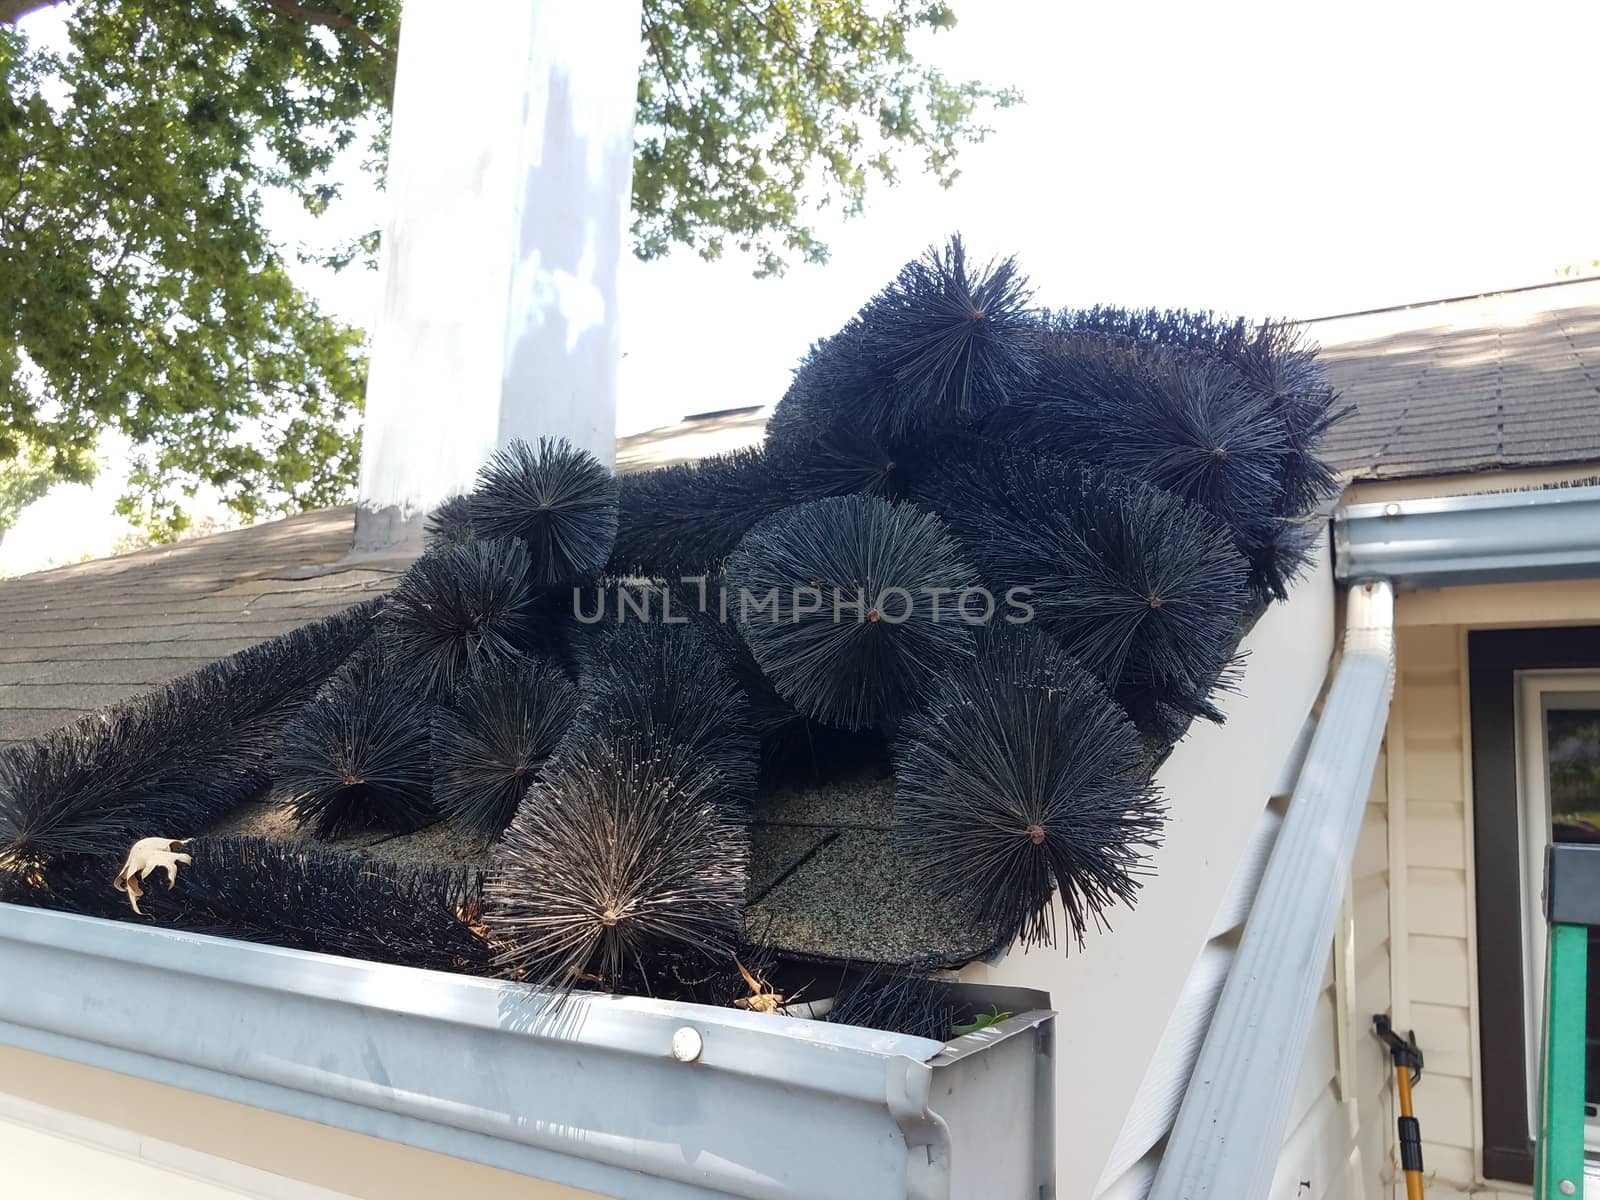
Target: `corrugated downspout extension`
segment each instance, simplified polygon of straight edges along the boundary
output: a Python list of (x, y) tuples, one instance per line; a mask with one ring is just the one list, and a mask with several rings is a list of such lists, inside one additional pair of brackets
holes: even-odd
[(1394, 593), (1388, 581), (1357, 583), (1349, 592), (1341, 657), (1315, 734), (1151, 1191), (1151, 1200), (1259, 1200), (1266, 1196), (1283, 1141), (1291, 1095), (1303, 1061), (1317, 994), (1325, 972), (1338, 908), (1348, 882), (1356, 839), (1386, 725), (1394, 680)]

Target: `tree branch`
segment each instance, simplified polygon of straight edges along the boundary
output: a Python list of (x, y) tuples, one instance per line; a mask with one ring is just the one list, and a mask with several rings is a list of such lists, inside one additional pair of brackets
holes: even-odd
[[(396, 49), (385, 45), (362, 28), (352, 19), (344, 15), (308, 7), (297, 0), (260, 0), (267, 6), (284, 15), (304, 23), (323, 26), (348, 33), (352, 38), (378, 53), (392, 63), (397, 59)], [(0, 0), (0, 11), (6, 3), (24, 3), (28, 0)], [(53, 3), (57, 0), (40, 0), (44, 2)]]
[(23, 16), (35, 10), (53, 6), (61, 0), (0, 0), (0, 24), (13, 24)]

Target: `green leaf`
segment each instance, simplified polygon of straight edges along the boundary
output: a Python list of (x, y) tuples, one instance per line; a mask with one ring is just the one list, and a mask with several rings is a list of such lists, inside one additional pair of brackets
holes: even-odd
[(959, 1036), (980, 1031), (988, 1028), (1010, 1018), (1013, 1014), (1009, 1012), (1003, 1012), (996, 1008), (990, 1012), (976, 1014), (969, 1023), (953, 1025), (952, 1030), (954, 1036)]

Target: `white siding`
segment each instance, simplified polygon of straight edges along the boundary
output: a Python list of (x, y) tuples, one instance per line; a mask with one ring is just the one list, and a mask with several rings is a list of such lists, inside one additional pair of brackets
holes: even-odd
[(1391, 897), (1389, 885), (1390, 841), (1388, 786), (1389, 759), (1387, 749), (1379, 761), (1368, 799), (1353, 865), (1347, 925), (1341, 930), (1335, 963), (1341, 992), (1345, 999), (1348, 1055), (1341, 1063), (1339, 1086), (1342, 1099), (1354, 1106), (1361, 1190), (1368, 1200), (1387, 1200), (1391, 1194), (1388, 1169), (1394, 1135), (1395, 1111), (1389, 1058), (1379, 1042), (1370, 1033), (1372, 1015), (1392, 1010), (1390, 938)]
[[(1475, 1000), (1469, 929), (1473, 908), (1468, 885), (1469, 833), (1464, 634), (1457, 626), (1402, 627), (1397, 645), (1399, 684), (1390, 738), (1397, 747), (1390, 775), (1396, 828), (1394, 873), (1400, 895), (1393, 909), (1403, 923), (1403, 935), (1391, 944), (1397, 1023), (1415, 1029), (1428, 1066), (1415, 1095), (1431, 1194), (1440, 1197), (1474, 1193), (1478, 1183), (1472, 1023)], [(1398, 1163), (1392, 1132), (1386, 1138), (1391, 1177)]]
[(1283, 1146), (1268, 1197), (1273, 1200), (1363, 1200), (1367, 1196), (1361, 1173), (1362, 1161), (1357, 1139), (1357, 1115), (1355, 1107), (1342, 1099), (1340, 1083), (1340, 1022), (1342, 1014), (1332, 960), (1317, 1004), (1305, 1057), (1293, 1096)]

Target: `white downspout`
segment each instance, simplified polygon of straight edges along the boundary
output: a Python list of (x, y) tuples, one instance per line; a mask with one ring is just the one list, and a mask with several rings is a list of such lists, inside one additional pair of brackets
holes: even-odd
[(1315, 734), (1150, 1194), (1152, 1200), (1262, 1200), (1269, 1188), (1284, 1136), (1290, 1099), (1304, 1056), (1318, 991), (1324, 977), (1337, 911), (1346, 889), (1365, 804), (1385, 730), (1394, 681), (1394, 593), (1388, 581), (1358, 583), (1349, 589), (1341, 656)]

